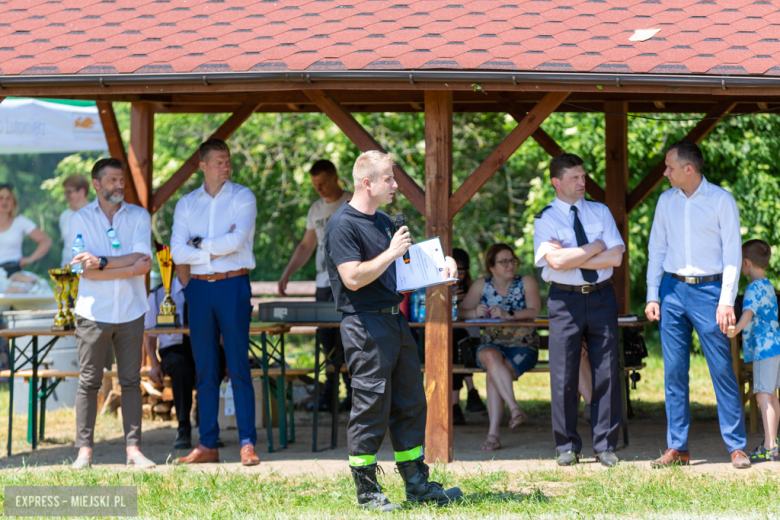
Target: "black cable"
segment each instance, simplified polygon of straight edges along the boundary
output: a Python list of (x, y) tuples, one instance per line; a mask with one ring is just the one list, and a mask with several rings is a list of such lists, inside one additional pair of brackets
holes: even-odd
[(606, 112), (574, 104), (569, 102), (565, 102), (562, 104), (594, 113), (600, 113), (621, 116), (629, 118), (643, 119), (647, 120), (680, 122), (691, 121), (696, 121), (726, 119), (738, 117), (748, 116), (780, 110), (780, 105), (776, 107), (742, 114), (730, 114), (719, 117), (687, 118), (667, 118), (653, 117), (624, 113)]

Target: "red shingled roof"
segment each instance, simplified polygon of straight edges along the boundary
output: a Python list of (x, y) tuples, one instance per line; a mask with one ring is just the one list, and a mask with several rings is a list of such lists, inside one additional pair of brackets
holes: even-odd
[[(780, 76), (780, 1), (724, 0), (421, 0), (60, 0), (0, 0), (0, 71), (3, 75), (222, 72), (285, 70), (460, 69), (528, 71), (757, 75)], [(629, 41), (636, 29), (661, 29), (652, 39), (642, 42)]]

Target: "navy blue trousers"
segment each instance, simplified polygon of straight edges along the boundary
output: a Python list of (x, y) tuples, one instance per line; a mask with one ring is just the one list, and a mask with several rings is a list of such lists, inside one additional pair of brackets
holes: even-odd
[(189, 312), (190, 335), (197, 374), (200, 443), (209, 448), (217, 448), (217, 438), (219, 434), (218, 416), (220, 379), (219, 374), (219, 339), (221, 333), (224, 343), (224, 351), (233, 391), (239, 437), (242, 446), (248, 443), (256, 444), (257, 436), (255, 425), (255, 399), (249, 363), (249, 326), (251, 314), (251, 292), (248, 275), (212, 282), (192, 278), (185, 289)]
[(609, 286), (589, 294), (562, 291), (554, 287), (550, 287), (548, 300), (549, 326), (549, 349), (553, 434), (558, 453), (570, 450), (581, 453), (582, 441), (577, 431), (579, 368), (583, 338), (587, 341), (592, 377), (591, 423), (593, 448), (596, 453), (616, 449), (622, 412), (619, 375), (618, 324), (618, 307), (614, 287)]
[(716, 396), (720, 431), (729, 451), (746, 448), (746, 435), (741, 400), (733, 365), (729, 339), (722, 332), (716, 321), (716, 313), (723, 284), (719, 281), (695, 285), (689, 285), (665, 274), (660, 290), (661, 310), (660, 331), (665, 373), (665, 398), (668, 427), (667, 434), (667, 447), (687, 452), (690, 417), (689, 384), (690, 350), (693, 328), (697, 332), (709, 369)]

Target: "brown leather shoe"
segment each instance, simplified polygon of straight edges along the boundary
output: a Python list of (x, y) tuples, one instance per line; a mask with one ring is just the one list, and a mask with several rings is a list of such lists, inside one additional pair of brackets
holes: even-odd
[(740, 449), (738, 449), (731, 452), (731, 456), (732, 466), (737, 469), (746, 469), (750, 467), (751, 463), (748, 457), (744, 451)]
[(254, 445), (250, 444), (245, 444), (241, 449), (240, 453), (241, 461), (242, 465), (247, 466), (252, 466), (260, 464), (260, 460), (256, 454)]
[(179, 457), (176, 461), (177, 464), (192, 464), (212, 462), (218, 462), (219, 460), (218, 449), (211, 449), (206, 447), (199, 443), (198, 445), (190, 454), (185, 457)]
[(651, 462), (651, 467), (658, 468), (667, 467), (677, 465), (682, 465), (686, 466), (690, 464), (690, 451), (681, 451), (674, 449), (667, 449), (661, 457)]

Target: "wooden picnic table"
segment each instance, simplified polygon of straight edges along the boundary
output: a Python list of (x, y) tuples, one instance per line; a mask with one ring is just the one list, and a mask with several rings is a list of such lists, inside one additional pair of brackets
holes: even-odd
[[(633, 321), (618, 321), (619, 334), (618, 339), (621, 370), (620, 374), (622, 407), (623, 411), (621, 425), (623, 436), (624, 444), (628, 445), (629, 438), (628, 431), (628, 419), (630, 408), (630, 373), (643, 369), (645, 365), (625, 367), (622, 345), (622, 331), (627, 328), (643, 328), (651, 322), (645, 319)], [(532, 327), (540, 329), (549, 329), (549, 320), (518, 320), (497, 322), (493, 321), (472, 321), (458, 320), (451, 323), (454, 328), (513, 327)], [(313, 425), (313, 452), (318, 451), (317, 444), (319, 396), (319, 376), (321, 372), (321, 365), (320, 361), (321, 347), (318, 340), (315, 340), (315, 387)], [(288, 334), (311, 333), (318, 328), (340, 328), (340, 322), (288, 322), (287, 324), (291, 329)], [(331, 410), (331, 448), (337, 448), (338, 428), (338, 379), (332, 396)], [(482, 369), (472, 369), (454, 366), (453, 373), (481, 373)], [(549, 372), (549, 362), (543, 363), (530, 371), (534, 372)], [(410, 322), (409, 326), (413, 329), (425, 329), (425, 322)], [(269, 452), (273, 451), (272, 439), (269, 435)], [(285, 359), (283, 350), (280, 358)], [(343, 366), (341, 371), (346, 371)]]
[[(3, 371), (0, 377), (9, 377), (9, 411), (7, 453), (11, 456), (12, 450), (14, 379), (26, 365), (30, 365), (29, 373), (25, 372), (25, 378), (29, 383), (28, 426), (28, 438), (33, 450), (37, 449), (39, 438), (43, 437), (45, 429), (45, 409), (46, 401), (61, 380), (68, 376), (69, 372), (63, 372), (56, 376), (43, 376), (39, 373), (41, 362), (49, 353), (59, 338), (74, 335), (74, 330), (53, 331), (49, 328), (37, 327), (24, 327), (0, 330), (0, 337), (9, 339), (9, 370)], [(283, 338), (284, 334), (290, 331), (290, 327), (280, 323), (251, 323), (250, 328), (250, 335), (261, 336), (262, 349), (265, 349), (268, 336), (273, 335)], [(271, 421), (268, 396), (270, 392), (267, 362), (261, 371), (264, 375), (266, 403), (266, 422), (270, 430)], [(189, 333), (189, 328), (157, 328), (145, 330), (144, 334), (157, 334)], [(277, 379), (278, 395), (285, 396), (287, 376), (283, 362), (280, 369), (280, 375)], [(23, 347), (17, 347), (18, 338), (30, 337), (30, 341)], [(283, 398), (280, 402), (281, 415), (285, 413), (285, 404)], [(51, 338), (40, 348), (39, 338)], [(57, 378), (52, 384), (48, 385), (49, 377)], [(280, 424), (284, 422), (280, 416)], [(263, 359), (268, 359), (264, 354)]]
[[(264, 381), (264, 406), (269, 453), (274, 451), (270, 405), (270, 398), (273, 393), (279, 407), (279, 431), (280, 443), (285, 449), (289, 442), (295, 442), (292, 394), (289, 390), (291, 380), (298, 376), (312, 374), (314, 378), (313, 429), (312, 452), (318, 451), (319, 378), (323, 371), (325, 363), (321, 361), (322, 345), (315, 338), (315, 366), (311, 369), (286, 369), (284, 337), (288, 334), (313, 334), (317, 328), (340, 328), (340, 322), (319, 322), (285, 323), (250, 323), (250, 336), (260, 336), (260, 346), (250, 339), (250, 343), (262, 350), (262, 357), (258, 359), (251, 348), (250, 352), (263, 368), (252, 370), (252, 377), (262, 376)], [(11, 343), (10, 370), (2, 372), (0, 376), (19, 376), (31, 381), (28, 429), (28, 440), (36, 450), (39, 436), (43, 437), (45, 421), (45, 402), (62, 377), (78, 377), (78, 372), (45, 371), (39, 374), (39, 365), (60, 337), (74, 335), (74, 331), (53, 331), (41, 328), (0, 329), (0, 337), (8, 338)], [(512, 321), (480, 321), (476, 322), (454, 321), (452, 326), (457, 328), (512, 327), (532, 327), (542, 329), (549, 328), (549, 321), (516, 320)], [(623, 351), (621, 347), (620, 351), (623, 415), (622, 424), (624, 444), (628, 445), (629, 372), (643, 369), (645, 365), (625, 367), (623, 363)], [(331, 405), (331, 448), (337, 447), (338, 427), (338, 380)], [(148, 335), (171, 334), (189, 334), (189, 327), (148, 329), (143, 333)], [(31, 336), (31, 341), (17, 354), (26, 358), (25, 362), (15, 370), (16, 338)], [(13, 377), (9, 378), (10, 396), (8, 454), (11, 455), (11, 439), (13, 412)], [(632, 322), (619, 322), (619, 341), (622, 346), (622, 329), (627, 328), (642, 328), (649, 323), (646, 319)], [(454, 366), (454, 373), (479, 373), (483, 370)], [(37, 348), (39, 336), (53, 338), (41, 349)], [(425, 322), (414, 322), (409, 324), (412, 329), (424, 329)], [(532, 372), (549, 372), (549, 361), (547, 366), (538, 366)], [(40, 432), (38, 426), (38, 401), (43, 403), (40, 413)], [(31, 363), (31, 370), (22, 372), (21, 368), (27, 363)], [(275, 389), (270, 386), (270, 377), (276, 377)], [(50, 386), (46, 386), (49, 378), (58, 379)], [(270, 369), (271, 361), (278, 363), (278, 368)], [(279, 337), (275, 342), (270, 340), (270, 335)], [(31, 346), (32, 354), (26, 354)], [(114, 373), (106, 371), (109, 376)]]

